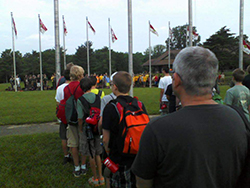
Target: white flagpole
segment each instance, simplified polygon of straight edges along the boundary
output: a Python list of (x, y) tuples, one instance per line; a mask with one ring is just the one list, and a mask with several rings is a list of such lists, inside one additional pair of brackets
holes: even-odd
[(14, 84), (15, 82), (14, 87), (16, 93), (17, 91), (16, 76), (16, 68), (15, 53), (15, 41), (14, 37), (15, 33), (14, 34), (15, 30), (14, 32), (15, 27), (14, 29), (13, 17), (13, 13), (11, 11), (11, 16), (12, 30), (12, 37), (13, 51), (13, 60), (14, 74)]
[(110, 19), (111, 18), (108, 18), (108, 22), (109, 36), (109, 76), (111, 79), (111, 36), (112, 38), (111, 34)]
[(171, 56), (170, 51), (170, 43), (171, 39), (170, 32), (170, 20), (169, 23), (169, 39), (168, 52), (168, 66), (170, 70), (170, 59), (171, 61), (170, 54)]
[(244, 12), (244, 0), (240, 0), (240, 17), (239, 32), (239, 68), (242, 69), (243, 69), (243, 18), (244, 14), (243, 16)]
[(65, 42), (65, 26), (64, 15), (62, 16), (63, 20), (63, 44), (64, 58), (64, 70), (66, 70), (66, 55)]
[(40, 14), (38, 14), (38, 18), (39, 28), (39, 52), (40, 66), (40, 82), (41, 92), (43, 90), (43, 86), (42, 81), (43, 81), (42, 76), (43, 78), (42, 73), (42, 61), (41, 46), (41, 34), (40, 27), (41, 29), (40, 22)]
[(133, 96), (133, 75), (134, 77), (133, 72), (133, 47), (132, 30), (132, 1), (130, 0), (128, 0), (128, 42), (129, 46), (128, 44), (129, 52), (129, 74), (130, 74), (132, 78), (130, 92), (130, 96), (134, 97)]
[(151, 37), (150, 24), (150, 20), (149, 22), (149, 80), (150, 78), (149, 85), (150, 89), (152, 84), (151, 83)]
[(90, 72), (89, 57), (89, 47), (88, 32), (88, 17), (86, 17), (86, 29), (87, 43), (87, 64), (88, 76), (90, 76)]
[(192, 45), (193, 35), (192, 37), (193, 34), (192, 30), (193, 32), (192, 27), (192, 0), (187, 1), (189, 2), (189, 44), (190, 48)]

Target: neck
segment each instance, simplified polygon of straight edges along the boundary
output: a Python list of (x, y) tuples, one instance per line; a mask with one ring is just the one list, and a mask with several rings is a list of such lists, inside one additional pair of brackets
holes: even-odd
[(118, 92), (114, 94), (118, 97), (119, 96), (129, 96), (129, 93), (122, 93)]
[(199, 105), (208, 104), (218, 104), (212, 99), (212, 95), (210, 94), (206, 94), (208, 95), (199, 96), (195, 96), (185, 95), (180, 97), (182, 106), (184, 107), (185, 106)]
[(243, 85), (242, 82), (236, 82), (235, 85)]

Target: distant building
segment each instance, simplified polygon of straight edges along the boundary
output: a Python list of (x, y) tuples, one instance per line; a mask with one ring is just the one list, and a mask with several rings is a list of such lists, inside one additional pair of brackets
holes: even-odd
[[(160, 56), (154, 59), (151, 59), (151, 66), (152, 72), (161, 72), (162, 67), (167, 66), (168, 66), (168, 51), (165, 52)], [(175, 58), (180, 51), (181, 50), (171, 50), (170, 53), (170, 69), (172, 69), (172, 65), (174, 61)], [(145, 67), (149, 67), (149, 60), (145, 62), (142, 66)]]

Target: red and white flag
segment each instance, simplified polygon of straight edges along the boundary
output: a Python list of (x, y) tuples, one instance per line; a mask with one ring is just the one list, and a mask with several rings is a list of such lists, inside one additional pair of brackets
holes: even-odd
[(116, 40), (118, 40), (112, 28), (111, 29), (111, 34), (113, 44)]
[(250, 45), (245, 42), (247, 41), (243, 40), (243, 51), (247, 54), (249, 55), (250, 53)]
[(14, 30), (15, 34), (16, 37), (17, 35), (17, 31), (14, 19), (12, 16), (12, 20), (13, 28), (12, 29)]
[[(198, 34), (193, 30), (192, 32), (195, 40), (196, 39), (197, 39), (199, 35), (200, 34)], [(189, 26), (187, 26), (187, 30), (189, 33)]]
[(151, 24), (149, 24), (150, 26), (150, 31), (158, 36), (159, 36), (157, 32)]
[(91, 25), (89, 21), (88, 20), (88, 24), (91, 29), (95, 35), (96, 30), (95, 32), (95, 30), (92, 25)]
[(64, 18), (63, 19), (63, 23), (64, 31), (64, 35), (66, 35), (68, 33), (67, 30)]
[(40, 32), (43, 33), (47, 31), (47, 29), (45, 25), (43, 23), (41, 19), (39, 19), (40, 23)]

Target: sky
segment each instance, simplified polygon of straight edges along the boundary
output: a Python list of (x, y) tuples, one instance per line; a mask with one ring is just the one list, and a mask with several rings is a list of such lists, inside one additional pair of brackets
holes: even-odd
[[(63, 46), (63, 29), (62, 14), (64, 16), (68, 33), (65, 39), (67, 54), (74, 54), (77, 48), (83, 44), (87, 40), (86, 33), (86, 16), (96, 31), (95, 35), (89, 28), (89, 40), (93, 42), (93, 48), (97, 50), (109, 45), (108, 30), (108, 18), (110, 18), (111, 26), (116, 35), (118, 40), (111, 44), (114, 51), (121, 52), (128, 52), (128, 8), (127, 0), (59, 0), (59, 6), (60, 46)], [(17, 30), (17, 37), (15, 40), (15, 50), (20, 51), (23, 55), (34, 50), (39, 52), (39, 35), (38, 14), (40, 14), (41, 19), (48, 29), (41, 37), (41, 41), (42, 51), (55, 48), (54, 32), (54, 0), (0, 0), (0, 10), (1, 14), (0, 21), (0, 53), (6, 49), (12, 49), (11, 11), (13, 14)], [(165, 41), (168, 36), (168, 21), (171, 27), (181, 26), (188, 23), (188, 0), (132, 0), (133, 53), (140, 52), (144, 52), (149, 46), (149, 20), (160, 36), (157, 36), (151, 33), (151, 47), (160, 44), (165, 45)], [(201, 37), (201, 42), (203, 42), (225, 25), (230, 29), (232, 33), (239, 34), (239, 11), (240, 5), (239, 0), (193, 0), (193, 25), (197, 27), (197, 32)], [(244, 6), (244, 34), (250, 37), (250, 1), (245, 1)]]

